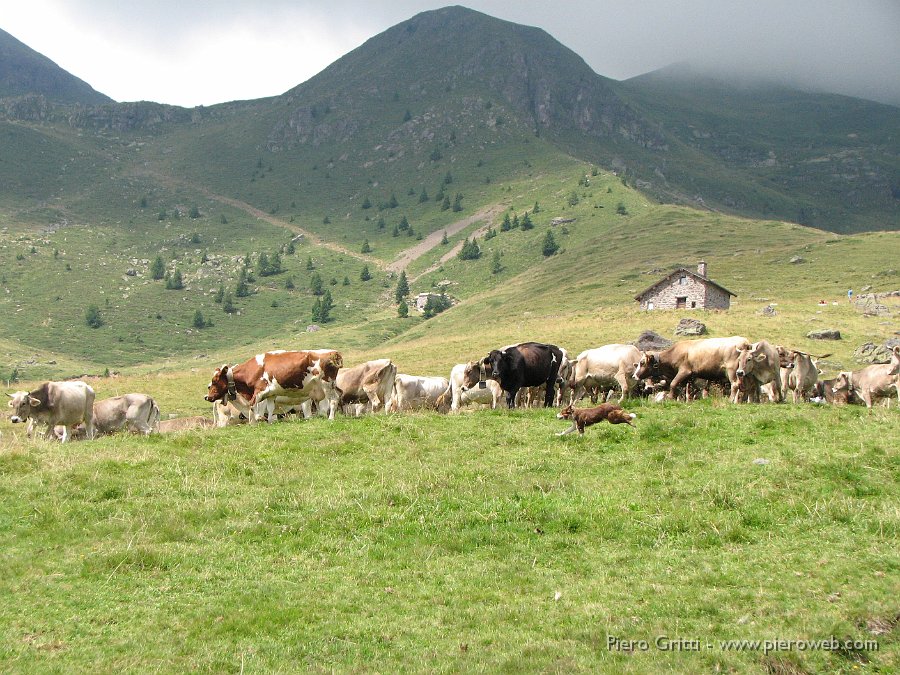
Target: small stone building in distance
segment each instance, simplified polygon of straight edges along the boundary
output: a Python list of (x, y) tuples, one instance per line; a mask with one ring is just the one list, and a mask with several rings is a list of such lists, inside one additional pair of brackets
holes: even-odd
[(654, 284), (635, 297), (643, 310), (666, 309), (692, 309), (727, 310), (730, 306), (730, 296), (737, 296), (730, 291), (707, 277), (707, 266), (704, 261), (700, 261), (696, 272), (683, 268), (678, 269)]

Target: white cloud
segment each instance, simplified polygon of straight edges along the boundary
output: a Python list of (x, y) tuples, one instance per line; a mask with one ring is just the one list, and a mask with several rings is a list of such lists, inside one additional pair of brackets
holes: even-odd
[[(398, 0), (385, 4), (354, 0), (332, 0), (327, 4), (305, 0), (159, 0), (131, 3), (114, 0), (32, 0), (8, 4), (0, 18), (0, 27), (115, 100), (151, 100), (189, 106), (276, 95), (296, 86), (372, 36), (418, 12), (443, 6), (427, 0)], [(727, 67), (751, 73), (775, 75), (788, 82), (900, 103), (900, 4), (894, 0), (792, 0), (684, 0), (648, 0), (627, 4), (585, 0), (549, 3), (544, 0), (473, 0), (466, 5), (503, 19), (541, 27), (581, 56), (599, 74), (622, 80), (681, 60)]]

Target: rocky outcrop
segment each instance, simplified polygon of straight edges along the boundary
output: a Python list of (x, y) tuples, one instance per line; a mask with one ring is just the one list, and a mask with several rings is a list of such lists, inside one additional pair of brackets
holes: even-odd
[(699, 336), (707, 334), (707, 329), (706, 325), (696, 319), (688, 318), (682, 318), (673, 332), (677, 336)]

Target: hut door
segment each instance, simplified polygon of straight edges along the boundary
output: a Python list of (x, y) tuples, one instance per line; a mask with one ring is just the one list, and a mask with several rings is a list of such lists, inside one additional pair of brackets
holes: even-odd
[(686, 308), (687, 304), (687, 297), (676, 297), (676, 309), (682, 309)]

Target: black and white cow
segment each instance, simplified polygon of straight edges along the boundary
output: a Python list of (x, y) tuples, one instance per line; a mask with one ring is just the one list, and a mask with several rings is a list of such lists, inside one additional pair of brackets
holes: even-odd
[(487, 377), (498, 381), (507, 395), (507, 406), (514, 409), (517, 392), (523, 387), (532, 387), (546, 384), (544, 407), (552, 407), (555, 397), (555, 387), (560, 367), (563, 361), (563, 351), (556, 345), (533, 342), (527, 342), (499, 349), (492, 350), (482, 361)]

